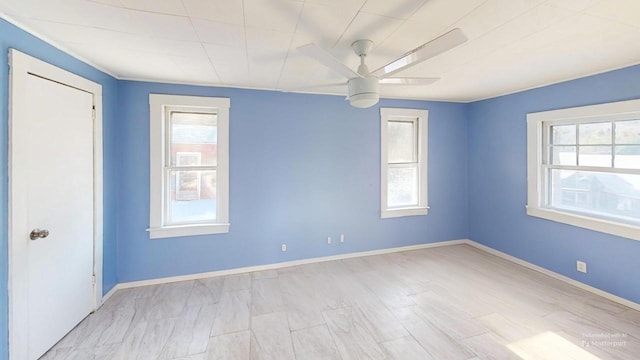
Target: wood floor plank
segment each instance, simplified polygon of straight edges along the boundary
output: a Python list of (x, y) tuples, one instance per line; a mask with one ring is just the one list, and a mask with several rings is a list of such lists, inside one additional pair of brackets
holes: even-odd
[(141, 340), (140, 346), (136, 351), (138, 354), (138, 359), (158, 359), (162, 350), (166, 345), (170, 336), (173, 331), (177, 319), (162, 319), (148, 322), (144, 335)]
[(280, 288), (279, 282), (277, 278), (262, 278), (253, 280), (251, 291), (252, 291), (251, 304), (251, 312), (252, 316), (256, 316), (274, 312), (280, 312), (284, 310), (284, 304)]
[(239, 290), (241, 291), (224, 292), (219, 302), (211, 334), (212, 336), (241, 331), (249, 329), (251, 316), (250, 311), (251, 294), (250, 290)]
[(508, 342), (492, 333), (485, 333), (480, 335), (461, 340), (467, 346), (482, 359), (491, 360), (522, 360), (513, 350), (508, 347)]
[(250, 340), (251, 334), (249, 330), (233, 333), (216, 336), (210, 338), (204, 358), (206, 360), (246, 360), (250, 358)]
[(295, 358), (291, 336), (286, 313), (280, 312), (278, 313), (271, 313), (258, 316), (253, 316), (251, 320), (252, 325), (251, 360), (294, 360)]
[(316, 360), (340, 360), (341, 358), (338, 352), (334, 341), (326, 325), (322, 325), (294, 331), (291, 332), (291, 334), (295, 353), (297, 359)]
[(526, 322), (514, 321), (513, 319), (498, 313), (487, 315), (477, 318), (476, 318), (482, 325), (495, 334), (507, 340), (512, 342), (532, 337), (544, 331), (551, 331), (551, 328), (548, 329), (532, 327)]
[(475, 355), (450, 335), (438, 327), (427, 321), (423, 320), (418, 313), (421, 311), (417, 306), (400, 309), (395, 309), (394, 313), (413, 337), (425, 350), (429, 355), (428, 359), (441, 359), (460, 360), (467, 359)]
[(380, 269), (379, 271), (367, 272), (357, 274), (357, 279), (359, 280), (365, 285), (389, 308), (400, 308), (415, 305), (410, 295), (414, 293), (408, 289), (401, 286), (396, 279)]
[(323, 314), (329, 329), (336, 344), (339, 352), (343, 359), (385, 359), (385, 353), (378, 345), (373, 336), (367, 328), (366, 324), (359, 322), (359, 317), (354, 314), (354, 310), (350, 308), (341, 308), (333, 310), (324, 311)]
[(415, 295), (417, 306), (414, 315), (439, 328), (453, 338), (459, 340), (485, 333), (487, 330), (480, 322), (465, 312), (451, 305), (447, 304), (446, 300), (447, 298), (431, 292), (426, 292)]
[(184, 357), (176, 358), (173, 359), (175, 360), (204, 360), (205, 358), (205, 353), (201, 353), (199, 354), (189, 355)]
[[(609, 358), (610, 356), (602, 352), (597, 355), (599, 350), (592, 348), (588, 348), (575, 344), (566, 333), (560, 331), (558, 332), (542, 332), (531, 337), (522, 339), (508, 344), (507, 347), (518, 356), (523, 359), (527, 359), (572, 360), (596, 360)], [(597, 350), (594, 355), (593, 350)]]
[(186, 307), (183, 314), (177, 319), (174, 328), (165, 345), (159, 357), (166, 360), (198, 354), (205, 352), (208, 344), (216, 313), (217, 308), (217, 304), (205, 304), (203, 305), (191, 305)]
[(223, 277), (214, 277), (216, 278), (200, 279), (196, 280), (187, 300), (187, 305), (207, 304), (219, 302), (223, 291), (224, 279)]
[(238, 274), (225, 276), (224, 280), (223, 291), (226, 292), (238, 291), (243, 290), (247, 290), (251, 288), (251, 283), (252, 277), (251, 273), (244, 273), (242, 274)]
[(289, 324), (291, 330), (296, 330), (324, 324), (324, 318), (322, 317), (321, 308), (317, 300), (314, 285), (309, 276), (302, 274), (291, 274), (286, 276), (279, 276), (278, 281), (288, 318)]
[(370, 333), (377, 342), (382, 342), (405, 337), (410, 335), (401, 323), (383, 303), (373, 296), (367, 299), (362, 299), (355, 301), (355, 306), (351, 306), (354, 310), (353, 314), (359, 323), (365, 324)]
[(388, 355), (388, 359), (393, 360), (429, 360), (434, 358), (427, 353), (426, 350), (419, 345), (414, 338), (409, 336), (407, 337), (400, 338), (382, 343), (383, 348), (385, 349)]

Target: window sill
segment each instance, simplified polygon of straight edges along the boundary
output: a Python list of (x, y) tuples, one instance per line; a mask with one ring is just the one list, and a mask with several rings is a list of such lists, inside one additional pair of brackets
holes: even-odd
[(527, 206), (526, 211), (528, 215), (575, 226), (584, 228), (609, 234), (636, 240), (640, 240), (640, 227), (629, 224), (619, 223), (602, 219), (599, 219), (581, 215), (564, 212), (556, 210)]
[(151, 239), (164, 238), (188, 236), (192, 236), (214, 234), (228, 233), (229, 231), (230, 224), (205, 224), (203, 225), (192, 225), (170, 226), (151, 228), (147, 229)]
[(393, 209), (381, 210), (381, 219), (390, 218), (403, 217), (410, 216), (414, 216), (427, 215), (428, 213), (429, 207), (419, 207), (415, 208), (409, 208)]

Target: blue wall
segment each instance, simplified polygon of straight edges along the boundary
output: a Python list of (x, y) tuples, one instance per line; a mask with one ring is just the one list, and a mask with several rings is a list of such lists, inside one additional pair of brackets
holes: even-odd
[[(528, 216), (525, 211), (527, 185), (526, 170), (526, 113), (640, 98), (640, 65), (624, 69), (471, 104), (469, 110), (469, 177), (470, 239), (624, 298), (640, 303), (640, 242)], [(589, 273), (585, 274), (576, 271), (576, 260), (587, 261)]]
[[(366, 109), (353, 109), (343, 97), (310, 95), (224, 88), (201, 87), (122, 81), (118, 91), (120, 111), (117, 127), (117, 156), (120, 173), (118, 180), (117, 261), (118, 281), (122, 282), (264, 264), (360, 251), (467, 238), (467, 136), (466, 105), (437, 102), (382, 100), (380, 106), (429, 109), (429, 178), (430, 214), (425, 216), (381, 220), (379, 215), (380, 187), (380, 131), (379, 106)], [(150, 240), (146, 229), (149, 223), (149, 93), (221, 96), (231, 98), (230, 123), (230, 230), (229, 234)], [(342, 232), (347, 240), (327, 245), (327, 235), (337, 239)], [(287, 252), (281, 252), (281, 243), (287, 243)]]
[(115, 186), (116, 166), (114, 153), (115, 139), (115, 127), (116, 113), (118, 108), (116, 103), (117, 81), (113, 78), (41, 41), (0, 18), (0, 161), (2, 165), (0, 169), (0, 359), (7, 359), (8, 355), (7, 318), (8, 311), (7, 302), (8, 298), (7, 289), (7, 253), (8, 247), (7, 230), (7, 151), (8, 135), (7, 131), (8, 119), (8, 76), (9, 70), (7, 53), (9, 48), (14, 48), (21, 51), (101, 84), (103, 88), (103, 99), (104, 109), (103, 113), (104, 151), (104, 187), (105, 193), (104, 230), (104, 278), (103, 285), (105, 293), (116, 284), (115, 253), (115, 219)]

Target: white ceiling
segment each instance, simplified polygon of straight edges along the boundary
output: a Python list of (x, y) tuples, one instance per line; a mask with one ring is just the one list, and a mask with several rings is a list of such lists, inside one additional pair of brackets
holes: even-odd
[[(329, 51), (352, 68), (356, 68), (359, 60), (349, 46), (355, 39), (366, 38), (373, 40), (376, 46), (367, 59), (370, 69), (376, 69), (452, 28), (461, 28), (469, 39), (467, 43), (403, 72), (397, 76), (441, 77), (440, 81), (427, 86), (395, 86), (381, 88), (382, 97), (461, 101), (465, 102), (482, 99), (640, 63), (640, 0), (0, 0), (0, 15), (91, 64), (121, 79), (128, 79), (282, 90), (289, 91), (304, 87), (342, 81), (342, 77), (295, 50), (298, 46), (313, 42)], [(325, 87), (309, 91), (345, 95), (346, 87)]]

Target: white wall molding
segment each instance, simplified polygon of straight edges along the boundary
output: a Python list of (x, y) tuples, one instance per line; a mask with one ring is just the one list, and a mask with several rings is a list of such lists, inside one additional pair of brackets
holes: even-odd
[(119, 283), (108, 293), (115, 292), (115, 290), (145, 286), (185, 281), (214, 277), (261, 271), (278, 269), (288, 267), (329, 261), (376, 255), (429, 248), (463, 244), (468, 241), (464, 239), (447, 241), (407, 246), (367, 251), (342, 254), (330, 256), (311, 258), (291, 261), (262, 265), (221, 270), (217, 271), (177, 276), (137, 281), (129, 282)]
[(116, 284), (105, 294), (103, 295), (101, 305), (103, 304), (120, 289), (118, 286), (120, 284)]
[(35, 30), (31, 27), (18, 20), (13, 16), (6, 14), (0, 13), (0, 19), (4, 19), (9, 23), (44, 42), (45, 43), (70, 56), (116, 79), (119, 79), (114, 73), (99, 65), (65, 46), (60, 42), (53, 40), (39, 31)]
[(103, 302), (113, 295), (116, 291), (122, 289), (200, 279), (259, 271), (271, 270), (293, 266), (359, 257), (438, 247), (465, 244), (490, 254), (553, 278), (633, 309), (640, 311), (640, 304), (623, 298), (565, 276), (513, 256), (494, 249), (469, 239), (460, 239), (440, 242), (407, 246), (376, 250), (343, 254), (338, 255), (305, 259), (271, 264), (238, 268), (186, 275), (120, 283), (116, 284), (103, 298)]
[(555, 272), (534, 264), (479, 243), (472, 240), (467, 239), (465, 243), (485, 252), (496, 256), (529, 269), (551, 277), (584, 290), (603, 297), (612, 301), (636, 310), (640, 311), (640, 304), (607, 292)]

